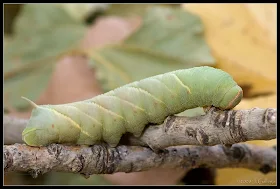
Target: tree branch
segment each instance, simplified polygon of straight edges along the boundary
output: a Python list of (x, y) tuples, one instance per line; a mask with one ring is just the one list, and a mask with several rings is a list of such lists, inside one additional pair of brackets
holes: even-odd
[[(159, 125), (151, 125), (146, 128), (141, 137), (137, 138), (129, 134), (123, 137), (120, 143), (125, 145), (148, 146), (156, 151), (170, 146), (189, 145), (206, 145), (211, 146), (219, 144), (233, 144), (253, 140), (268, 140), (276, 138), (276, 121), (277, 113), (276, 109), (271, 108), (265, 109), (254, 108), (249, 110), (234, 110), (222, 111), (214, 107), (209, 109), (205, 116), (187, 117), (171, 116), (167, 118), (163, 124)], [(21, 119), (17, 120), (4, 117), (4, 138), (5, 144), (23, 143), (21, 136), (22, 131), (27, 121)], [(14, 129), (15, 136), (11, 134)]]
[(119, 146), (115, 148), (111, 148), (106, 145), (95, 145), (91, 147), (79, 146), (68, 146), (57, 144), (53, 144), (46, 147), (31, 147), (24, 144), (17, 144), (13, 145), (4, 145), (4, 172), (17, 171), (29, 172), (34, 177), (52, 171), (79, 173), (87, 177), (93, 174), (109, 174), (117, 172), (136, 172), (148, 170), (155, 167), (175, 168), (179, 167), (187, 169), (191, 169), (199, 167), (217, 168), (234, 167), (240, 167), (254, 170), (258, 170), (264, 173), (276, 170), (276, 150), (273, 148), (268, 148), (245, 144), (235, 144), (230, 148), (220, 145), (208, 147), (204, 146), (190, 146), (170, 147), (158, 153), (156, 153), (149, 148), (133, 146)]
[(4, 135), (4, 144), (11, 144), (20, 143), (24, 143), (24, 141), (22, 139), (22, 133), (28, 121), (27, 119), (22, 119), (14, 117), (4, 115), (3, 119)]
[(213, 107), (208, 110), (205, 116), (187, 117), (169, 116), (162, 125), (148, 126), (140, 138), (133, 137), (131, 134), (124, 143), (128, 143), (132, 145), (148, 146), (154, 150), (163, 149), (170, 146), (189, 145), (206, 145), (211, 146), (219, 144), (224, 144), (229, 145), (242, 142), (254, 140), (268, 140), (276, 138), (276, 121), (277, 113), (276, 109), (270, 108), (265, 109), (255, 108), (247, 110), (232, 110), (222, 111)]
[[(137, 138), (131, 135), (127, 135), (122, 138), (121, 144), (133, 145), (135, 146), (127, 146), (121, 145), (115, 148), (109, 148), (106, 144), (96, 145), (91, 147), (79, 146), (70, 146), (55, 144), (50, 145), (46, 147), (31, 147), (24, 144), (4, 145), (4, 162), (5, 172), (16, 171), (21, 171), (28, 172), (34, 177), (50, 171), (57, 171), (79, 173), (87, 177), (93, 174), (108, 174), (118, 172), (133, 172), (149, 170), (154, 167), (166, 167), (170, 168), (183, 167), (187, 169), (191, 169), (199, 167), (219, 168), (230, 167), (241, 167), (255, 170), (259, 170), (264, 173), (276, 170), (276, 151), (272, 148), (267, 148), (244, 144), (235, 144), (241, 142), (252, 140), (268, 140), (276, 138), (276, 109), (263, 109), (255, 108), (248, 110), (236, 110), (222, 111), (212, 107), (204, 116), (190, 117), (169, 116), (162, 125), (151, 125), (146, 128), (141, 137)], [(17, 141), (22, 143), (21, 134), (28, 120), (26, 120), (4, 117), (4, 131), (5, 143), (12, 143)], [(230, 148), (218, 144), (234, 144), (234, 145)], [(180, 145), (209, 145), (207, 146), (179, 146)]]

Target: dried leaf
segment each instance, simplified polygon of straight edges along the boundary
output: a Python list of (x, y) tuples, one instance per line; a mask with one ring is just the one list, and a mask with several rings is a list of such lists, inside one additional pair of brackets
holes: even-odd
[(137, 30), (141, 25), (142, 21), (140, 17), (123, 18), (114, 16), (109, 16), (111, 17), (102, 17), (98, 18), (92, 26), (88, 29), (84, 39), (82, 45), (84, 49), (97, 48), (103, 47), (110, 44), (114, 44), (118, 43), (126, 38), (133, 32)]
[(244, 109), (248, 109), (256, 107), (263, 108), (276, 108), (277, 106), (277, 96), (276, 94), (272, 94), (274, 95), (261, 96), (253, 98), (247, 99), (246, 98), (241, 101), (236, 107), (235, 109), (240, 109), (238, 110)]
[(265, 176), (263, 173), (246, 169), (237, 168), (235, 169), (220, 169), (217, 171), (216, 184), (219, 185), (253, 185), (258, 186), (265, 185), (269, 185), (271, 186), (276, 185), (276, 173), (269, 173)]
[(277, 42), (277, 7), (276, 3), (269, 3), (265, 4), (261, 3), (247, 3), (245, 5), (251, 13), (251, 14), (262, 28), (263, 29), (264, 29), (267, 35), (266, 36), (267, 39), (271, 44), (273, 46), (276, 48)]
[[(184, 4), (183, 9), (190, 11), (196, 15), (200, 16), (206, 28), (206, 38), (212, 51), (214, 56), (217, 60), (217, 67), (229, 72), (240, 85), (249, 88), (249, 92), (244, 95), (249, 96), (253, 96), (259, 94), (275, 92), (276, 90), (276, 50), (275, 46), (271, 44), (271, 36), (263, 26), (260, 26), (259, 21), (251, 12), (245, 4)], [(269, 6), (265, 4), (259, 5), (263, 7)], [(275, 21), (269, 23), (276, 25)], [(271, 15), (275, 15), (272, 11)], [(272, 20), (276, 20), (275, 16)], [(259, 17), (267, 18), (263, 16)]]

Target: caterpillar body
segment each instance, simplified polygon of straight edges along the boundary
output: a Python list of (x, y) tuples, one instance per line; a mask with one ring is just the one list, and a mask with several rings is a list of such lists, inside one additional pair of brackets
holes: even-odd
[(240, 102), (243, 96), (243, 91), (237, 84), (229, 74), (221, 70), (205, 66), (187, 69), (178, 70), (148, 78), (125, 85), (116, 89), (87, 100), (65, 104), (57, 105), (35, 105), (28, 123), (22, 134), (25, 142), (31, 146), (45, 146), (52, 143), (65, 143), (91, 145), (104, 141), (112, 147), (117, 146), (123, 134), (127, 132), (132, 133), (136, 138), (140, 136), (145, 126), (149, 124), (161, 124), (165, 120), (167, 116), (176, 114), (186, 110), (198, 107), (214, 106), (224, 110), (233, 108)]

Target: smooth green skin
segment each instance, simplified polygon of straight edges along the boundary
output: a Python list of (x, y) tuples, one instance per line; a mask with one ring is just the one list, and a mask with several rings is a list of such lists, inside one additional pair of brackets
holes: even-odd
[(229, 74), (221, 70), (210, 67), (204, 66), (170, 72), (165, 74), (159, 75), (128, 84), (88, 100), (68, 104), (56, 105), (47, 105), (37, 106), (32, 112), (31, 117), (27, 126), (23, 132), (23, 139), (29, 146), (45, 146), (52, 143), (62, 143), (92, 145), (102, 141), (107, 142), (110, 146), (115, 147), (119, 142), (123, 134), (127, 132), (133, 133), (136, 137), (140, 136), (145, 126), (150, 123), (155, 124), (161, 124), (165, 120), (167, 116), (173, 115), (192, 108), (199, 107), (215, 106), (223, 110), (234, 108), (241, 100), (243, 96), (242, 90), (232, 78)]

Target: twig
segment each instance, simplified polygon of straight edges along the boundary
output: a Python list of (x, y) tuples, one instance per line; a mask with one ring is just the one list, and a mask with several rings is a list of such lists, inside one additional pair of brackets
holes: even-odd
[(24, 143), (24, 141), (22, 139), (22, 132), (26, 126), (28, 120), (9, 116), (4, 116), (3, 118), (4, 136), (4, 144), (11, 144), (20, 143)]
[[(255, 108), (248, 110), (236, 110), (222, 111), (215, 108), (210, 108), (206, 115), (194, 117), (185, 117), (171, 116), (167, 118), (163, 124), (159, 125), (151, 125), (146, 128), (141, 137), (137, 138), (129, 134), (123, 137), (121, 144), (141, 146), (148, 146), (156, 151), (170, 146), (189, 145), (206, 145), (211, 146), (219, 144), (233, 144), (253, 140), (268, 140), (276, 138), (276, 122), (277, 110), (272, 108), (264, 109)], [(26, 122), (20, 119), (17, 123), (15, 119), (13, 122), (4, 122), (4, 130), (5, 144), (22, 143), (21, 134), (23, 127)], [(15, 133), (20, 134), (20, 136), (16, 136), (10, 137), (9, 130), (7, 127), (7, 123), (9, 123), (9, 128), (14, 130)], [(7, 142), (7, 138), (12, 138), (14, 143), (10, 143), (11, 139)]]
[[(118, 172), (131, 172), (144, 171), (154, 167), (167, 167), (171, 168), (182, 167), (189, 169), (200, 167), (218, 168), (229, 167), (241, 167), (255, 170), (259, 170), (264, 173), (276, 170), (276, 151), (272, 148), (266, 148), (244, 144), (234, 144), (230, 149), (222, 145), (212, 146), (218, 144), (230, 144), (252, 140), (267, 140), (276, 138), (276, 109), (264, 109), (254, 108), (250, 110), (239, 110), (221, 111), (215, 108), (210, 108), (206, 115), (189, 118), (172, 116), (167, 118), (162, 125), (152, 126), (148, 126), (141, 137), (137, 138), (128, 135), (120, 142), (132, 145), (149, 146), (150, 148), (131, 146), (125, 146), (121, 145), (116, 148), (110, 148), (105, 145), (95, 145), (91, 147), (75, 146), (65, 146), (57, 144), (53, 144), (47, 147), (30, 147), (23, 144), (8, 145), (4, 147), (4, 162), (5, 172), (14, 171), (23, 171), (28, 172), (35, 177), (50, 171), (57, 171), (77, 173), (83, 174), (87, 177), (93, 174), (108, 174)], [(21, 133), (27, 120), (6, 119), (4, 122), (5, 139), (7, 139), (6, 135), (9, 130), (18, 126), (17, 134)], [(210, 145), (208, 146), (192, 146), (170, 147), (179, 145)], [(22, 142), (21, 138), (13, 138)]]
[(158, 153), (153, 152), (150, 148), (133, 146), (119, 146), (115, 148), (110, 148), (105, 145), (95, 145), (91, 147), (77, 146), (69, 146), (54, 144), (47, 147), (32, 147), (22, 144), (17, 144), (13, 145), (4, 145), (4, 168), (5, 172), (16, 171), (21, 171), (28, 172), (34, 177), (52, 171), (79, 173), (87, 177), (93, 174), (109, 174), (117, 172), (135, 172), (148, 170), (154, 167), (158, 167), (175, 168), (180, 167), (188, 170), (199, 167), (213, 167), (217, 168), (234, 167), (240, 167), (254, 170), (258, 170), (264, 173), (276, 170), (276, 151), (272, 148), (268, 148), (245, 144), (234, 144), (230, 149), (221, 145), (208, 147), (204, 146), (192, 146), (170, 147)]
[(154, 150), (163, 149), (170, 146), (189, 145), (206, 145), (211, 146), (219, 144), (231, 145), (237, 143), (254, 140), (268, 140), (276, 138), (276, 121), (277, 113), (276, 109), (270, 108), (265, 109), (255, 108), (247, 110), (234, 110), (222, 111), (212, 106), (204, 116), (188, 117), (180, 117), (172, 116), (168, 117), (162, 125), (149, 126), (140, 138), (136, 138), (132, 136), (128, 136), (126, 143), (133, 145), (148, 146)]

